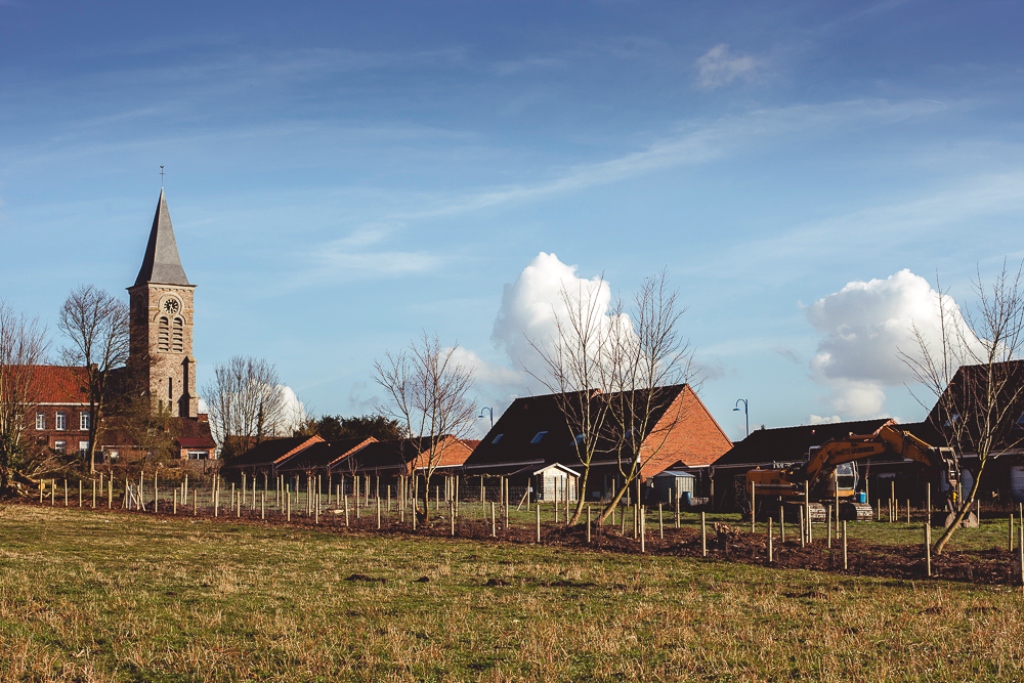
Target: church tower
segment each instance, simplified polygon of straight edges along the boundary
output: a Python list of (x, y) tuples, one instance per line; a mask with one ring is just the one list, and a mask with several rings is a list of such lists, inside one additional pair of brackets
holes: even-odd
[(152, 410), (167, 413), (174, 417), (196, 418), (198, 414), (198, 397), (195, 378), (196, 362), (193, 354), (194, 285), (189, 283), (182, 267), (163, 189), (162, 188), (141, 269), (134, 285), (128, 289), (130, 301), (130, 366), (139, 371), (142, 385), (152, 402)]

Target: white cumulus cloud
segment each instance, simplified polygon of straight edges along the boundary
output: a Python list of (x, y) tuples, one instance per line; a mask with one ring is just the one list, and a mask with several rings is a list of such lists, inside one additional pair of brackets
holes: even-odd
[(698, 77), (697, 86), (704, 89), (713, 89), (729, 85), (738, 79), (751, 80), (759, 69), (763, 66), (762, 60), (746, 55), (735, 55), (731, 53), (727, 44), (723, 43), (713, 47), (697, 60)]
[(810, 365), (812, 376), (830, 389), (831, 410), (846, 419), (883, 416), (887, 388), (914, 381), (912, 372), (899, 356), (900, 351), (915, 356), (920, 348), (914, 336), (915, 327), (928, 342), (934, 345), (941, 341), (938, 294), (924, 278), (904, 269), (885, 279), (850, 282), (840, 290), (817, 301), (804, 310), (814, 329), (823, 335)]
[(492, 342), (506, 353), (513, 367), (535, 376), (543, 376), (546, 368), (534, 344), (546, 350), (553, 348), (558, 338), (558, 321), (568, 322), (569, 311), (563, 296), (563, 292), (586, 301), (595, 301), (594, 314), (600, 317), (599, 324), (606, 327), (618, 324), (633, 325), (627, 317), (618, 318), (612, 313), (613, 298), (609, 283), (600, 277), (582, 278), (577, 275), (578, 267), (562, 263), (556, 255), (541, 252), (519, 275), (513, 283), (505, 285), (501, 304), (492, 333)]

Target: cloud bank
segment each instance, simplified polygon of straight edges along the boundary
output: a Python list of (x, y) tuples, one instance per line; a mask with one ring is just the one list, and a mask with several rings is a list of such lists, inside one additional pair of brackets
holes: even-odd
[[(500, 308), (496, 318), (491, 338), (496, 347), (504, 351), (513, 367), (531, 377), (546, 375), (546, 367), (534, 344), (545, 350), (552, 349), (558, 340), (558, 320), (568, 322), (569, 311), (562, 295), (563, 291), (574, 297), (578, 295), (587, 300), (596, 299), (595, 315), (599, 317), (599, 324), (606, 327), (619, 324), (633, 325), (625, 315), (619, 318), (612, 314), (613, 297), (609, 283), (600, 277), (587, 279), (577, 276), (578, 267), (562, 263), (556, 255), (542, 252), (526, 266), (513, 283), (505, 285)], [(535, 379), (528, 383), (534, 388), (539, 388)]]
[(932, 346), (941, 342), (938, 294), (924, 278), (904, 269), (885, 279), (850, 282), (840, 290), (817, 301), (805, 309), (805, 314), (815, 330), (823, 335), (810, 365), (812, 378), (829, 388), (830, 410), (845, 419), (860, 419), (884, 416), (885, 388), (914, 382), (913, 373), (899, 357), (900, 352), (919, 355), (919, 345), (914, 336), (915, 327)]

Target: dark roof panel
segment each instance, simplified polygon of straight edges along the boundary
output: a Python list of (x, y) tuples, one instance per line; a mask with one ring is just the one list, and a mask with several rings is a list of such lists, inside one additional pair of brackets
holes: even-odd
[(161, 190), (143, 262), (134, 286), (139, 286), (148, 283), (153, 283), (190, 286), (181, 263), (163, 189)]

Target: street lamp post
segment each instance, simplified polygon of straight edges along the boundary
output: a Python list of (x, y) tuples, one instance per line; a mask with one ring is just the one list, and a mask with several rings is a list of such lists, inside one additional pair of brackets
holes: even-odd
[(743, 405), (743, 411), (745, 415), (745, 420), (746, 436), (749, 436), (749, 412), (748, 399), (738, 399), (733, 409), (734, 412), (738, 412), (741, 408), (739, 406), (741, 402)]
[(493, 428), (493, 419), (494, 413), (493, 408), (489, 407), (483, 407), (478, 417), (483, 418), (485, 413), (489, 413), (490, 421), (490, 427)]

